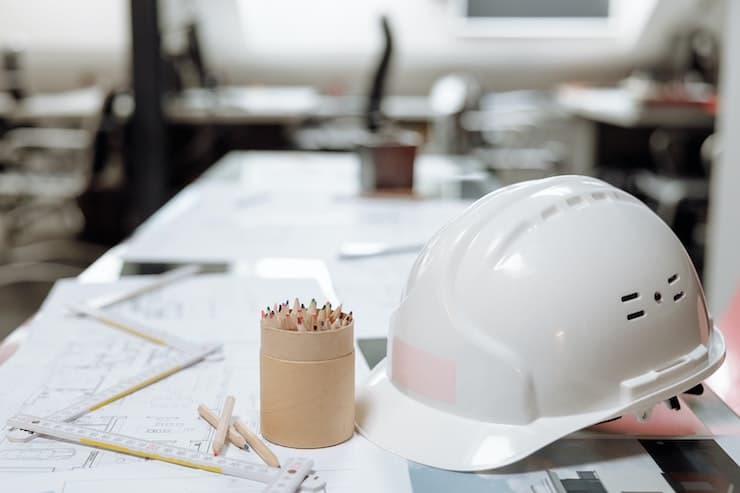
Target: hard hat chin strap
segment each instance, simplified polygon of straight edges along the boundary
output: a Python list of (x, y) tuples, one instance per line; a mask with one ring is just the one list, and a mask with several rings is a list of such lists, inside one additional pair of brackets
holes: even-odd
[(677, 410), (677, 411), (681, 409), (681, 405), (680, 402), (676, 396), (674, 396), (669, 399), (663, 402), (669, 409), (673, 410)]
[[(677, 396), (673, 396), (663, 402), (669, 409), (677, 411), (681, 410), (681, 404)], [(683, 394), (695, 395), (699, 395), (703, 394), (704, 389), (702, 384), (700, 383), (695, 386), (683, 392)], [(636, 417), (639, 422), (644, 422), (648, 420), (652, 412), (652, 408), (644, 411), (635, 413)]]
[[(634, 412), (635, 416), (638, 422), (644, 422), (648, 421), (652, 413), (653, 405), (651, 407), (645, 410)], [(669, 409), (677, 411), (681, 410), (681, 404), (677, 396), (673, 396), (663, 402)], [(702, 395), (704, 391), (704, 386), (700, 383), (695, 386), (683, 392), (683, 394), (696, 395)], [(598, 424), (606, 423), (620, 419), (622, 417), (620, 416), (597, 423)]]
[(693, 387), (683, 392), (684, 394), (697, 395), (702, 395), (704, 391), (703, 383), (699, 383)]

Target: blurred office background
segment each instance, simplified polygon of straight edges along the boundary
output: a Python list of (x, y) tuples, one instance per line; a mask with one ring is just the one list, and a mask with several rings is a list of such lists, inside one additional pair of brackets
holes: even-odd
[(0, 314), (0, 338), (35, 310), (56, 278), (76, 275), (111, 246), (120, 242), (167, 200), (230, 151), (258, 149), (353, 152), (371, 140), (413, 141), (419, 154), (433, 154), (474, 171), (454, 192), (472, 199), (500, 186), (522, 180), (567, 173), (595, 175), (623, 188), (645, 201), (674, 229), (702, 273), (715, 306), (726, 306), (740, 270), (732, 252), (740, 246), (737, 230), (739, 200), (734, 197), (740, 174), (729, 161), (740, 157), (732, 110), (740, 104), (740, 9), (728, 0), (316, 0), (65, 0), (0, 1)]

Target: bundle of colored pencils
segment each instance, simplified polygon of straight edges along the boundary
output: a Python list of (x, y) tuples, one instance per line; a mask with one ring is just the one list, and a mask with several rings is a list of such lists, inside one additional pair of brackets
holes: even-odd
[(261, 327), (297, 331), (320, 331), (337, 330), (350, 325), (353, 321), (353, 312), (343, 313), (341, 304), (333, 309), (330, 302), (326, 302), (323, 306), (319, 307), (313, 298), (307, 307), (296, 298), (291, 308), (288, 300), (279, 305), (275, 304), (272, 308), (268, 306), (266, 310), (261, 310)]

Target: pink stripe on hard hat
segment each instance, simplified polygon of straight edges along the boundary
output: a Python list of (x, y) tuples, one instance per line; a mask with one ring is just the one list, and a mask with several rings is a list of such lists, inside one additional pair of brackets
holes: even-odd
[(456, 365), (454, 361), (439, 356), (405, 342), (394, 336), (392, 351), (391, 380), (398, 386), (428, 398), (449, 403), (454, 403), (456, 399)]

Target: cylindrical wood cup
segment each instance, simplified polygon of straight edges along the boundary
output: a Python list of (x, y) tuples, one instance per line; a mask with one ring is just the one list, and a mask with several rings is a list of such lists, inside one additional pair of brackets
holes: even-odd
[(353, 322), (341, 329), (321, 331), (294, 331), (263, 327), (261, 332), (260, 369), (260, 405), (261, 433), (269, 441), (279, 445), (295, 448), (319, 448), (338, 444), (351, 438), (354, 428), (354, 343)]

